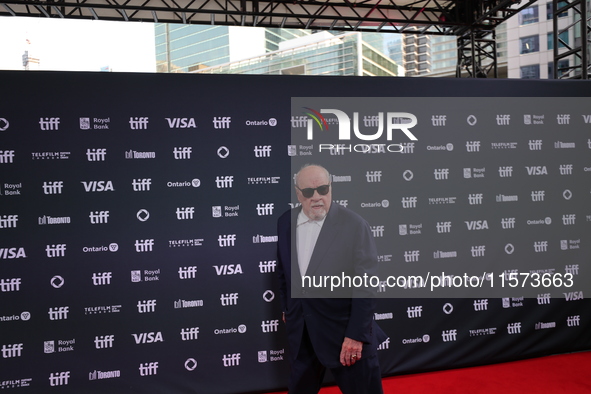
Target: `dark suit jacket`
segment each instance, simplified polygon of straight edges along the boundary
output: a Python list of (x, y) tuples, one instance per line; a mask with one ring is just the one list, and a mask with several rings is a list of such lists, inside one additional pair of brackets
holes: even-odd
[[(338, 298), (325, 298), (326, 289), (301, 288), (301, 277), (297, 261), (297, 248), (295, 242), (295, 228), (301, 207), (284, 213), (278, 220), (278, 264), (277, 269), (280, 281), (280, 292), (283, 310), (286, 317), (286, 324), (291, 360), (295, 360), (300, 346), (304, 325), (306, 326), (315, 352), (322, 364), (329, 368), (341, 366), (339, 359), (344, 336), (363, 342), (362, 357), (375, 355), (380, 342), (386, 339), (385, 335), (373, 320), (376, 301), (366, 289), (352, 288), (340, 293)], [(377, 274), (377, 253), (374, 240), (367, 222), (356, 213), (333, 202), (320, 232), (306, 275), (312, 276), (337, 275), (361, 276), (365, 273), (370, 277)], [(294, 294), (303, 298), (294, 298)]]

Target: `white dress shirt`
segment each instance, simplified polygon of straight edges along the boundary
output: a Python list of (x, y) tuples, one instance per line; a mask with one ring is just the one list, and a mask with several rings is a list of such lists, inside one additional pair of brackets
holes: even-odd
[(304, 276), (309, 265), (310, 260), (321, 229), (324, 223), (326, 216), (321, 220), (319, 221), (312, 220), (307, 217), (302, 210), (297, 217), (296, 238), (298, 261), (301, 276)]

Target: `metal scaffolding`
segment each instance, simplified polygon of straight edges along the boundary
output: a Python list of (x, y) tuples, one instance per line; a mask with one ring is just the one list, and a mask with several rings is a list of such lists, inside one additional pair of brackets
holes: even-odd
[[(501, 23), (535, 2), (534, 0), (314, 0), (0, 0), (0, 16), (29, 16), (36, 17), (170, 23), (240, 26), (346, 31), (357, 31), (458, 36), (458, 62), (470, 77), (496, 75), (496, 52), (494, 40), (494, 29)], [(458, 65), (458, 77), (462, 74)]]
[[(591, 73), (591, 65), (589, 57), (589, 53), (591, 44), (591, 17), (588, 0), (575, 0), (573, 1), (553, 0), (552, 4), (553, 22), (553, 56), (554, 60), (553, 75), (554, 79), (590, 79)], [(559, 18), (566, 13), (568, 14), (572, 9), (572, 17), (566, 26), (560, 26)], [(574, 42), (573, 46), (568, 42)], [(565, 37), (572, 37), (570, 40)]]

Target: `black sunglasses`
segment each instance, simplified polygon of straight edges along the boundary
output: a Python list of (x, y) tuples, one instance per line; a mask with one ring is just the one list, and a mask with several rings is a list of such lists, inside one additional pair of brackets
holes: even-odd
[(316, 188), (310, 188), (300, 189), (297, 185), (296, 187), (302, 194), (305, 198), (311, 198), (314, 194), (315, 191), (318, 191), (319, 195), (327, 195), (330, 189), (330, 184), (326, 184), (328, 185), (323, 185)]

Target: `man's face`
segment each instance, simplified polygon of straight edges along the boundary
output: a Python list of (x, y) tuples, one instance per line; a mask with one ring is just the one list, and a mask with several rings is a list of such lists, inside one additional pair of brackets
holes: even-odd
[(313, 188), (314, 189), (320, 186), (331, 184), (326, 173), (322, 168), (314, 166), (309, 166), (300, 171), (297, 181), (296, 193), (298, 200), (302, 205), (303, 213), (309, 218), (313, 220), (322, 220), (329, 211), (332, 199), (331, 187), (326, 195), (320, 195), (316, 189), (313, 195), (308, 198), (303, 195), (301, 189)]

